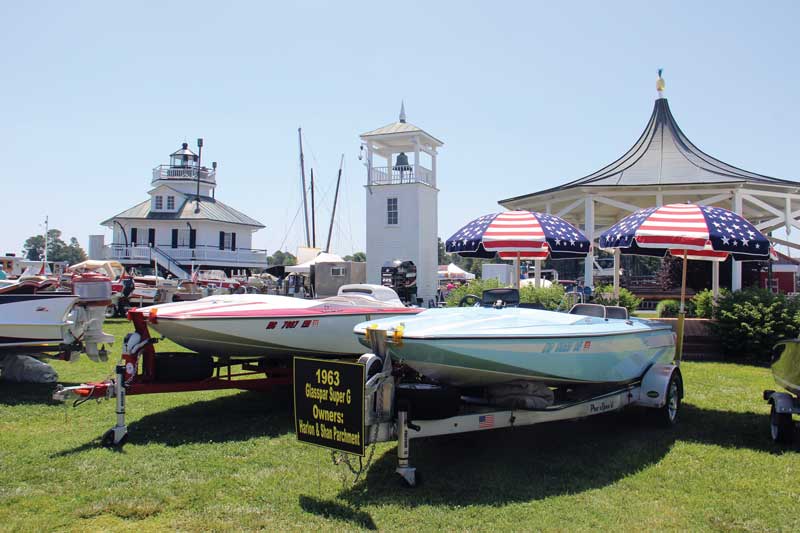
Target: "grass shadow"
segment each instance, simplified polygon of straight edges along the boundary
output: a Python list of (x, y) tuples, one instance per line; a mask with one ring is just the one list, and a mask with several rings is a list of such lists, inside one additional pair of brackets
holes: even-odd
[[(56, 401), (52, 399), (52, 395), (58, 385), (55, 383), (21, 383), (0, 381), (0, 405), (10, 406), (39, 404), (44, 405), (59, 405), (63, 402)], [(78, 385), (80, 383), (71, 383), (59, 382), (58, 384), (66, 386)]]
[(754, 413), (741, 413), (704, 409), (686, 404), (677, 427), (669, 429), (654, 426), (644, 412), (634, 411), (607, 414), (579, 421), (554, 422), (533, 426), (411, 441), (411, 462), (422, 482), (415, 490), (404, 489), (394, 471), (397, 465), (396, 448), (384, 454), (372, 465), (363, 481), (339, 494), (344, 500), (357, 505), (394, 504), (411, 506), (430, 505), (457, 506), (475, 504), (500, 506), (512, 502), (532, 501), (605, 487), (659, 462), (677, 441), (689, 441), (732, 448), (746, 448), (775, 454), (786, 453), (786, 449), (777, 448), (769, 438), (767, 416)]
[(294, 430), (291, 391), (285, 387), (277, 387), (268, 392), (243, 391), (235, 395), (225, 396), (211, 400), (195, 402), (145, 416), (129, 425), (129, 442), (137, 444), (158, 443), (170, 446), (179, 446), (187, 443), (236, 441), (265, 436), (273, 437), (285, 434)]
[(372, 530), (377, 530), (377, 526), (371, 516), (367, 513), (356, 508), (342, 504), (333, 500), (325, 500), (314, 498), (309, 496), (301, 495), (299, 498), (299, 505), (304, 511), (321, 516), (327, 519), (335, 519), (350, 522), (365, 529)]
[[(211, 443), (247, 440), (256, 437), (276, 437), (294, 430), (291, 403), (291, 396), (285, 387), (276, 387), (270, 393), (246, 391), (205, 401), (199, 401), (147, 415), (129, 424), (127, 442), (136, 445), (157, 443), (173, 447), (191, 443)], [(99, 437), (77, 447), (59, 452), (57, 456), (71, 455), (99, 446)]]

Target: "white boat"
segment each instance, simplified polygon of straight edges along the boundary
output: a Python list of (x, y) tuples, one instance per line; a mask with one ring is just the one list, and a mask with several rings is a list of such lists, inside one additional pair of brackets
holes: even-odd
[(405, 307), (394, 292), (390, 288), (374, 285), (359, 284), (342, 286), (337, 296), (316, 300), (310, 300), (274, 295), (250, 294), (219, 295), (188, 302), (162, 304), (139, 309), (134, 312), (146, 314), (150, 326), (162, 335), (178, 344), (198, 353), (236, 358), (277, 358), (295, 356), (328, 356), (349, 357), (361, 355), (364, 350), (352, 333), (353, 327), (360, 322), (401, 315), (406, 317), (419, 313), (422, 309)]
[[(568, 384), (599, 384), (618, 385), (635, 382), (654, 364), (671, 362), (674, 356), (674, 336), (669, 326), (650, 321), (628, 318), (624, 308), (612, 308), (621, 318), (606, 318), (606, 307), (581, 303), (572, 314), (511, 306), (429, 309), (413, 317), (396, 317), (359, 324), (353, 330), (368, 347), (367, 332), (373, 328), (387, 331), (389, 355), (431, 381), (454, 386), (486, 386), (522, 380), (538, 382), (553, 386)], [(580, 312), (591, 313), (595, 316), (586, 316)]]
[(110, 281), (106, 278), (84, 276), (74, 280), (75, 293), (42, 290), (37, 292), (36, 286), (42, 282), (24, 281), (0, 287), (0, 355), (40, 355), (57, 354), (69, 358), (84, 351), (93, 360), (105, 359), (104, 345), (113, 344), (114, 336), (103, 333), (104, 310), (110, 297)]

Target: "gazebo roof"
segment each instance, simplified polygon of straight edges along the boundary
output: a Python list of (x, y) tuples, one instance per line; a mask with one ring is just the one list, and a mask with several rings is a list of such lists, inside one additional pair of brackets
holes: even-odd
[(538, 196), (580, 187), (626, 186), (641, 187), (653, 186), (751, 183), (755, 184), (797, 187), (800, 183), (771, 177), (740, 169), (706, 154), (691, 142), (677, 124), (671, 112), (666, 97), (656, 99), (652, 114), (644, 131), (635, 144), (622, 156), (612, 163), (586, 176), (557, 187), (499, 201), (503, 206), (508, 202), (529, 199)]

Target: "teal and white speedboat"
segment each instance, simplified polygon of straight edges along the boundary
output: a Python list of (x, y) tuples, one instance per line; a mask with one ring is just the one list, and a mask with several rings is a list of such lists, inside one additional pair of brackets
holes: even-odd
[[(675, 345), (673, 332), (669, 326), (646, 320), (607, 317), (613, 314), (602, 306), (580, 304), (570, 313), (507, 306), (430, 309), (412, 317), (401, 316), (357, 324), (354, 331), (364, 345), (369, 347), (368, 330), (375, 329), (387, 331), (387, 351), (394, 361), (401, 362), (431, 381), (454, 386), (486, 386), (520, 380), (536, 381), (555, 386), (566, 384), (624, 384), (638, 381), (653, 364), (671, 362), (674, 357)], [(596, 315), (575, 314), (582, 312)]]

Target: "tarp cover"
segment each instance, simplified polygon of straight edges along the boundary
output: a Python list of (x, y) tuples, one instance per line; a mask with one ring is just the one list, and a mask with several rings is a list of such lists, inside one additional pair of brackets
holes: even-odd
[(344, 262), (344, 259), (338, 255), (324, 252), (320, 252), (314, 259), (305, 262), (298, 265), (288, 266), (285, 267), (285, 271), (291, 273), (297, 273), (306, 274), (310, 273), (310, 267), (318, 263), (327, 263)]
[(0, 381), (24, 383), (56, 383), (58, 379), (58, 374), (51, 366), (39, 360), (29, 356), (23, 355), (8, 355), (4, 357), (0, 357)]

